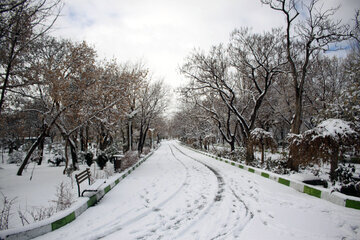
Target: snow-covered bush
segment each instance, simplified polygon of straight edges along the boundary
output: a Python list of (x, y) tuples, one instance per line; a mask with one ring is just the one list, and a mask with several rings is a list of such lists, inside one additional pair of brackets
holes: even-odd
[(331, 167), (330, 172), (330, 179), (334, 180), (336, 176), (335, 170), (338, 168), (338, 162), (339, 158), (343, 158), (343, 154), (350, 148), (360, 149), (360, 134), (355, 129), (354, 124), (338, 119), (329, 119), (324, 121), (313, 129), (307, 131), (300, 135), (293, 135), (289, 136), (289, 159), (288, 163), (292, 170), (298, 170), (300, 164), (307, 165), (310, 163), (315, 163), (320, 164), (323, 162), (330, 162)]
[(270, 148), (272, 152), (276, 152), (277, 144), (271, 132), (265, 131), (264, 129), (260, 128), (255, 128), (255, 129), (251, 131), (249, 140), (251, 145), (253, 149), (255, 148), (259, 148), (261, 152), (261, 164), (265, 163), (264, 162), (265, 154), (265, 150), (266, 148)]
[(139, 159), (138, 156), (138, 152), (136, 151), (128, 151), (128, 153), (127, 151), (122, 159), (122, 167), (121, 165), (122, 170), (126, 169), (126, 168), (130, 167), (135, 164), (138, 160)]
[(233, 151), (232, 151), (228, 148), (224, 148), (222, 149), (217, 151), (216, 154), (217, 156), (229, 159), (233, 161), (241, 162), (244, 158), (245, 160), (245, 149), (243, 148), (236, 149)]
[[(273, 158), (268, 158), (266, 162), (266, 166), (265, 169), (278, 174), (287, 174), (291, 171), (287, 168), (287, 160), (283, 158), (277, 159), (279, 158), (271, 159)], [(261, 167), (260, 165), (259, 167)]]
[[(48, 218), (52, 216), (56, 211), (55, 211), (54, 207), (50, 206), (51, 207), (32, 207), (28, 212), (32, 218), (33, 222), (37, 222)], [(29, 221), (26, 218), (24, 214), (23, 215), (19, 209), (19, 216), (21, 219), (24, 226), (26, 221), (29, 225)]]
[(62, 182), (57, 186), (56, 199), (49, 202), (53, 203), (47, 207), (33, 207), (30, 209), (26, 209), (24, 210), (18, 209), (18, 215), (21, 221), (23, 226), (32, 223), (40, 221), (48, 218), (52, 216), (56, 213), (60, 211), (64, 210), (70, 207), (74, 202), (74, 196), (71, 189), (69, 185)]
[(335, 171), (334, 181), (337, 181), (341, 183), (339, 184), (345, 185), (350, 183), (354, 181), (353, 178), (353, 174), (355, 173), (355, 169), (356, 170), (354, 165), (348, 164), (348, 166), (347, 166), (344, 164), (339, 164), (338, 168)]
[(20, 151), (16, 151), (12, 152), (9, 156), (8, 161), (9, 164), (18, 164), (22, 162), (23, 157), (23, 153)]
[(0, 230), (4, 230), (9, 228), (9, 219), (11, 215), (11, 209), (13, 205), (15, 202), (16, 198), (10, 199), (9, 199), (2, 193), (1, 192), (2, 198), (2, 203), (3, 207), (0, 213)]
[(74, 201), (74, 197), (71, 189), (70, 186), (69, 186), (63, 182), (62, 181), (58, 187), (57, 186), (57, 191), (56, 195), (57, 199), (56, 200), (52, 200), (56, 205), (56, 210), (57, 212), (63, 210), (64, 210), (70, 207)]
[[(143, 148), (143, 152), (142, 152), (144, 155), (147, 155), (151, 151), (149, 147), (145, 147)], [(155, 144), (154, 144), (155, 145)], [(155, 146), (154, 147), (155, 147)]]

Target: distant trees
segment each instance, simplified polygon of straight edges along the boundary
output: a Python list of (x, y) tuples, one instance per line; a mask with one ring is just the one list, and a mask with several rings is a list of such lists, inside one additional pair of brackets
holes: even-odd
[(149, 129), (165, 110), (167, 105), (167, 95), (166, 90), (162, 81), (154, 82), (153, 83), (149, 82), (145, 84), (141, 90), (139, 98), (138, 114), (137, 114), (139, 122), (139, 135), (138, 148), (138, 152), (142, 152)]
[[(282, 33), (279, 29), (275, 29), (270, 32), (262, 34), (256, 34), (250, 33), (248, 29), (242, 29), (233, 31), (228, 49), (224, 49), (222, 45), (213, 47), (207, 55), (201, 52), (193, 52), (181, 69), (181, 72), (191, 80), (190, 84), (186, 87), (186, 91), (191, 92), (190, 95), (200, 95), (199, 98), (203, 100), (205, 96), (213, 98), (206, 101), (210, 102), (221, 101), (228, 110), (228, 118), (229, 122), (232, 114), (236, 119), (241, 139), (246, 147), (246, 156), (247, 162), (251, 162), (254, 158), (252, 148), (249, 139), (251, 130), (254, 129), (260, 109), (267, 93), (277, 76), (283, 71), (282, 67), (287, 63), (282, 46)], [(226, 136), (222, 130), (223, 125), (218, 118), (217, 124), (224, 137)], [(213, 107), (206, 110), (214, 117), (216, 115)], [(196, 103), (206, 109), (198, 100)]]
[[(166, 106), (166, 92), (162, 82), (150, 83), (149, 70), (141, 64), (119, 64), (115, 60), (99, 62), (96, 59), (96, 50), (84, 42), (78, 43), (67, 40), (59, 40), (48, 36), (44, 34), (32, 40), (31, 45), (27, 46), (27, 50), (22, 71), (16, 76), (23, 84), (8, 86), (9, 108), (6, 114), (2, 114), (1, 119), (5, 123), (15, 115), (20, 113), (25, 123), (30, 116), (34, 116), (31, 137), (38, 135), (27, 153), (17, 173), (20, 176), (31, 159), (36, 159), (40, 165), (42, 161), (45, 138), (54, 134), (62, 137), (65, 151), (66, 166), (64, 172), (70, 167), (70, 171), (77, 169), (80, 150), (86, 151), (89, 142), (97, 143), (99, 154), (114, 154), (115, 152), (131, 150), (131, 148), (123, 148), (125, 141), (138, 143), (138, 150), (140, 154), (145, 144), (148, 130), (155, 125), (156, 118), (161, 118)], [(128, 116), (129, 112), (133, 112), (129, 135), (125, 133), (129, 129)], [(13, 130), (12, 134), (16, 135), (20, 134), (20, 129)], [(140, 133), (135, 136), (132, 129), (138, 129)], [(72, 161), (70, 165), (69, 155)]]

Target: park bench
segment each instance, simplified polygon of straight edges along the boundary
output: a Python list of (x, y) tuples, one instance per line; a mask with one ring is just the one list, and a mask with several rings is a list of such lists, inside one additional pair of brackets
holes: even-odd
[[(78, 193), (79, 197), (84, 195), (83, 194), (86, 192), (97, 192), (99, 187), (98, 184), (94, 184), (91, 185), (90, 176), (91, 177), (90, 169), (88, 168), (78, 174), (75, 174), (75, 176), (78, 188)], [(92, 186), (89, 188), (87, 188), (81, 192), (80, 189), (80, 184), (88, 179), (89, 187), (90, 185)]]

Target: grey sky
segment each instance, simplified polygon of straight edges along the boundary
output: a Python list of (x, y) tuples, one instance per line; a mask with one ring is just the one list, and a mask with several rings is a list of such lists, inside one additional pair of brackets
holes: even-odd
[[(141, 60), (147, 65), (154, 74), (154, 78), (163, 78), (166, 83), (172, 86), (177, 86), (181, 84), (182, 78), (178, 73), (178, 67), (193, 48), (207, 49), (212, 45), (220, 43), (226, 43), (232, 30), (245, 26), (250, 27), (256, 32), (261, 32), (276, 27), (283, 26), (284, 22), (281, 14), (272, 10), (267, 6), (261, 4), (259, 0), (130, 0), (65, 0), (65, 6), (62, 12), (62, 17), (57, 21), (53, 35), (80, 41), (84, 40), (97, 49), (100, 58), (116, 58), (121, 62), (130, 61), (134, 62)], [(360, 8), (360, 0), (323, 0), (325, 7), (341, 5), (337, 17), (345, 23), (349, 23), (354, 16), (355, 10)]]

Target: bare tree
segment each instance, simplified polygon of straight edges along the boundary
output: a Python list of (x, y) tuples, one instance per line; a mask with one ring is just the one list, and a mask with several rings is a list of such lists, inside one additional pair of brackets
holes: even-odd
[(240, 133), (246, 149), (246, 159), (248, 163), (254, 159), (252, 147), (249, 141), (250, 133), (255, 126), (256, 120), (261, 106), (268, 91), (278, 75), (283, 71), (282, 69), (286, 62), (283, 55), (282, 47), (282, 34), (280, 30), (275, 29), (268, 33), (260, 34), (251, 34), (248, 29), (242, 29), (233, 31), (230, 47), (227, 52), (222, 46), (213, 47), (208, 55), (200, 52), (193, 53), (181, 70), (184, 75), (192, 80), (192, 87), (194, 91), (205, 89), (209, 89), (213, 91), (233, 113), (236, 117), (240, 127)]
[(273, 9), (280, 12), (285, 16), (286, 26), (286, 52), (289, 65), (289, 70), (293, 87), (295, 99), (294, 106), (295, 110), (291, 125), (291, 132), (299, 135), (302, 122), (303, 112), (303, 95), (308, 72), (310, 66), (321, 51), (326, 51), (336, 43), (340, 42), (349, 38), (349, 30), (348, 26), (342, 25), (340, 21), (334, 21), (332, 18), (337, 10), (337, 8), (332, 8), (323, 10), (319, 0), (311, 0), (308, 4), (295, 0), (261, 0), (261, 2), (268, 5)]
[(200, 117), (203, 115), (204, 120), (208, 118), (212, 119), (214, 123), (217, 127), (220, 133), (223, 140), (230, 145), (230, 148), (232, 152), (235, 150), (235, 146), (239, 123), (236, 118), (231, 109), (223, 102), (219, 96), (212, 91), (210, 91), (207, 89), (200, 89), (195, 90), (191, 85), (183, 88), (181, 92), (182, 93), (182, 97), (187, 99), (188, 104), (193, 104), (198, 106), (202, 111), (198, 111), (198, 116)]
[(167, 96), (166, 91), (164, 85), (162, 81), (152, 83), (148, 83), (142, 88), (140, 96), (138, 109), (139, 127), (139, 132), (138, 151), (140, 154), (143, 150), (148, 130), (153, 125), (155, 120), (165, 111), (167, 104), (166, 98)]
[(45, 34), (53, 25), (59, 15), (62, 6), (61, 4), (61, 0), (43, 0), (39, 1), (33, 0), (19, 0), (11, 1), (5, 0), (0, 5), (0, 17), (1, 21), (0, 28), (0, 61), (1, 71), (0, 76), (1, 78), (0, 115), (4, 107), (5, 97), (7, 90), (30, 84), (29, 82), (24, 82), (22, 78), (18, 74), (22, 72), (24, 66), (26, 66), (24, 59), (29, 46), (37, 39)]

